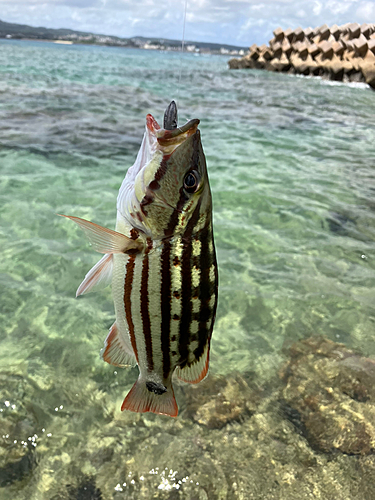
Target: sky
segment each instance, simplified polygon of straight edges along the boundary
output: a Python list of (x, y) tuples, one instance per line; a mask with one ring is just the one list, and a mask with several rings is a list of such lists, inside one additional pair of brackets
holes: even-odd
[[(375, 0), (216, 0), (187, 0), (186, 26), (185, 35), (186, 40), (224, 43), (248, 47), (254, 43), (260, 44), (267, 43), (272, 37), (272, 31), (279, 26), (283, 28), (312, 27), (336, 24), (340, 25), (348, 22), (375, 23)], [(182, 39), (185, 0), (0, 0), (0, 17), (2, 21), (54, 28), (68, 28), (76, 30), (125, 37), (139, 36), (178, 39)]]

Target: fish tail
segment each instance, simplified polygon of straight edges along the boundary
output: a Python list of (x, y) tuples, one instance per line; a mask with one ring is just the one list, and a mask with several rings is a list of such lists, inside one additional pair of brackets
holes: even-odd
[(171, 384), (166, 388), (163, 386), (163, 392), (156, 390), (152, 390), (146, 386), (146, 379), (139, 377), (125, 398), (121, 407), (121, 411), (128, 410), (139, 413), (150, 412), (158, 414), (167, 415), (173, 417), (177, 417), (178, 413), (178, 408), (174, 394), (173, 388)]

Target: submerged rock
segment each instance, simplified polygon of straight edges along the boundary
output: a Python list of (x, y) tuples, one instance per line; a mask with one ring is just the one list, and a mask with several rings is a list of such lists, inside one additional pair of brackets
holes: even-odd
[(342, 213), (331, 211), (326, 219), (330, 231), (339, 235), (348, 235), (350, 231), (350, 228), (356, 226), (356, 220), (348, 215), (344, 213)]
[(83, 479), (77, 487), (71, 487), (73, 486), (68, 487), (69, 500), (102, 500), (102, 495), (100, 490), (96, 487), (94, 478), (87, 477)]
[(287, 384), (283, 392), (283, 404), (288, 418), (305, 436), (312, 447), (324, 452), (341, 452), (347, 454), (368, 455), (375, 450), (375, 361), (360, 355), (342, 345), (322, 337), (312, 338), (295, 343), (290, 349), (291, 359), (281, 372), (281, 376)]
[(69, 484), (64, 487), (60, 486), (61, 490), (52, 496), (49, 500), (103, 500), (102, 494), (99, 488), (96, 487), (95, 480), (93, 477), (87, 476), (83, 476), (76, 485)]
[(29, 411), (30, 410), (25, 402), (25, 397), (31, 389), (23, 376), (3, 372), (0, 376), (0, 487), (8, 486), (18, 481), (21, 481), (28, 477), (36, 465), (35, 450), (38, 428), (37, 419), (34, 413)]
[(239, 375), (227, 378), (211, 376), (198, 386), (186, 386), (186, 392), (187, 414), (192, 419), (202, 425), (212, 429), (217, 428), (221, 428), (229, 423), (242, 420), (246, 417), (254, 413), (260, 401), (260, 391), (250, 388), (245, 379)]

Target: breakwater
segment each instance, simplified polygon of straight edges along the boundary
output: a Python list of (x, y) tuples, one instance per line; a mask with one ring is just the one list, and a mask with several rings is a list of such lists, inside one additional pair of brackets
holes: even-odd
[(341, 81), (365, 82), (375, 89), (375, 24), (364, 24), (350, 23), (340, 26), (335, 25), (331, 27), (324, 25), (320, 27), (303, 29), (299, 28), (293, 30), (289, 28), (285, 30), (278, 28), (273, 32), (274, 37), (269, 41), (269, 45), (252, 45), (246, 55), (240, 59), (235, 58), (230, 60), (228, 64), (231, 69), (250, 68), (314, 76), (320, 76), (324, 78)]

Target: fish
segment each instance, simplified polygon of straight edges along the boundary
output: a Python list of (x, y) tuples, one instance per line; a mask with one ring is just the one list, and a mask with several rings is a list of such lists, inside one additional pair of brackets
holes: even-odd
[(105, 256), (86, 274), (76, 293), (77, 296), (103, 288), (111, 283), (116, 318), (105, 340), (101, 355), (104, 361), (118, 367), (139, 365), (139, 377), (124, 400), (121, 409), (140, 413), (149, 412), (177, 417), (178, 409), (172, 383), (173, 373), (182, 381), (193, 384), (200, 383), (208, 373), (210, 344), (216, 314), (218, 295), (218, 273), (212, 222), (212, 199), (205, 157), (201, 141), (198, 119), (192, 119), (179, 128), (176, 103), (172, 101), (166, 109), (162, 128), (150, 113), (146, 118), (146, 130), (135, 162), (128, 170), (120, 188), (117, 200), (117, 215), (115, 231), (77, 217), (63, 215), (77, 224), (85, 233), (94, 249)]

